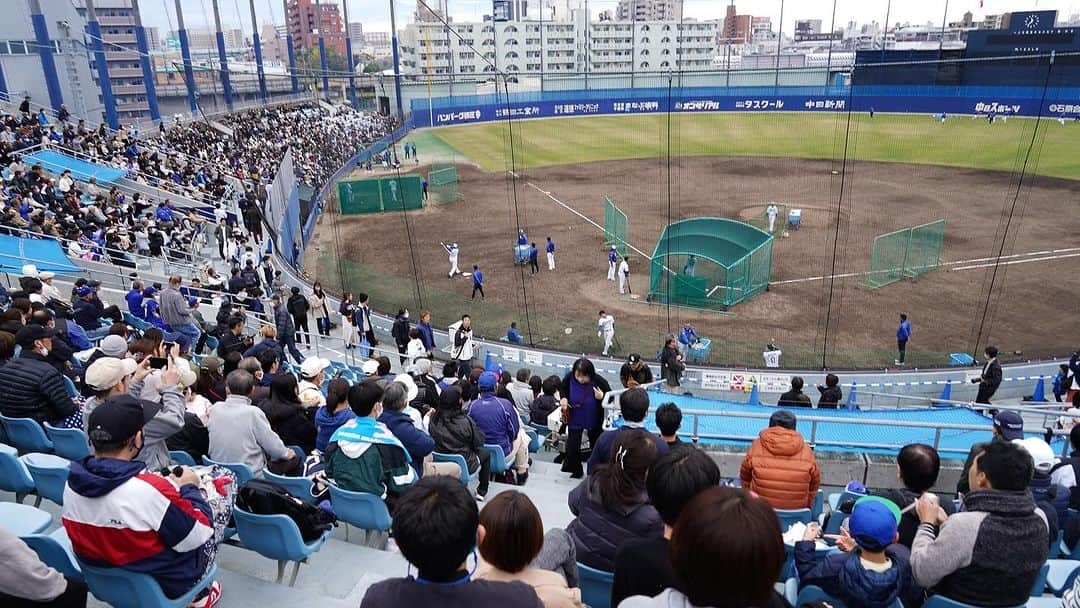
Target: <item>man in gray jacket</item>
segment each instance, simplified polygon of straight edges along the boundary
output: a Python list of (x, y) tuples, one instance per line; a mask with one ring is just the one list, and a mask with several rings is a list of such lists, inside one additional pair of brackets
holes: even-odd
[(276, 462), (274, 469), (279, 473), (291, 470), (299, 463), (300, 456), (284, 444), (280, 438), (271, 428), (265, 413), (259, 408), (252, 405), (250, 398), (254, 388), (254, 377), (249, 372), (237, 369), (226, 377), (226, 401), (217, 403), (212, 407), (207, 425), (209, 433), (209, 458), (218, 462), (246, 464), (256, 476), (271, 462)]
[[(134, 459), (146, 463), (148, 470), (157, 471), (168, 466), (170, 462), (166, 440), (183, 428), (186, 403), (179, 382), (180, 376), (175, 358), (170, 358), (170, 363), (161, 372), (156, 388), (160, 393), (160, 410), (143, 426), (143, 447)], [(133, 360), (110, 357), (101, 357), (88, 367), (85, 373), (84, 382), (95, 394), (87, 400), (83, 418), (88, 423), (91, 411), (110, 397), (126, 394), (138, 399), (142, 391), (145, 378), (153, 371), (149, 366), (150, 358), (144, 358), (140, 365)], [(146, 407), (157, 409), (158, 404), (139, 400)], [(179, 364), (186, 365), (185, 361), (181, 359)]]
[(188, 299), (179, 291), (182, 281), (181, 276), (175, 275), (170, 277), (168, 286), (160, 293), (160, 311), (163, 321), (170, 327), (171, 331), (178, 332), (188, 337), (192, 345), (199, 344), (202, 333), (194, 319)]
[(988, 442), (975, 456), (969, 475), (970, 492), (964, 496), (964, 511), (947, 517), (932, 493), (924, 493), (916, 503), (920, 524), (912, 545), (910, 563), (916, 583), (950, 599), (971, 605), (997, 607), (1017, 606), (1026, 603), (1038, 572), (1047, 559), (1050, 539), (1046, 515), (1037, 507), (1027, 487), (1034, 470), (1032, 458), (1023, 448), (1013, 442)]

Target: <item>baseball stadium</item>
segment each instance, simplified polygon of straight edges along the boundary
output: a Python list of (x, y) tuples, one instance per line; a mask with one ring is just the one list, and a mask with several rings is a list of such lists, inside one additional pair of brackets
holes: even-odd
[[(600, 353), (595, 321), (601, 309), (615, 316), (614, 355), (657, 352), (666, 336), (689, 324), (712, 345), (696, 356), (704, 363), (760, 367), (767, 344), (781, 349), (784, 368), (891, 368), (897, 357), (894, 333), (902, 312), (914, 327), (906, 365), (922, 368), (947, 366), (994, 343), (1013, 360), (1066, 355), (1074, 349), (1069, 317), (1059, 313), (1072, 297), (1065, 270), (1080, 253), (1074, 202), (1080, 190), (1080, 123), (1064, 82), (1074, 59), (1008, 59), (992, 70), (985, 62), (937, 61), (928, 66), (906, 53), (861, 53), (851, 72), (825, 86), (807, 86), (820, 72), (792, 70), (757, 75), (780, 86), (704, 86), (731, 77), (722, 73), (647, 78), (649, 86), (624, 90), (611, 80), (591, 84), (597, 88), (413, 99), (412, 120), (419, 126), (402, 138), (417, 154), (392, 171), (360, 163), (334, 192), (327, 216), (317, 229), (318, 276), (330, 284), (363, 285), (374, 300), (432, 313), (437, 325), (470, 313), (479, 332), (496, 340), (515, 322), (526, 344), (571, 352)], [(361, 214), (340, 198), (382, 174), (427, 183), (429, 194), (410, 210)], [(916, 80), (965, 65), (973, 83), (1007, 71), (1030, 87), (916, 86)], [(610, 247), (630, 266), (626, 294), (607, 275)], [(515, 254), (519, 229), (540, 249), (538, 273)], [(449, 279), (445, 243), (459, 244), (461, 273)], [(473, 265), (483, 271), (485, 299), (471, 300)], [(673, 228), (713, 217), (696, 237)], [(555, 246), (556, 270), (548, 270), (543, 249), (549, 236)], [(767, 209), (773, 204), (776, 214), (770, 231)]]

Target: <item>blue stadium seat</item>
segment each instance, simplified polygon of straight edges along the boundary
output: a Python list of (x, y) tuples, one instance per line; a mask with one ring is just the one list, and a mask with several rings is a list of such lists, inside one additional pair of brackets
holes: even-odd
[(479, 466), (476, 472), (470, 473), (465, 458), (458, 454), (449, 454), (437, 452), (433, 452), (433, 462), (440, 463), (453, 463), (458, 465), (461, 472), (459, 478), (463, 484), (467, 486), (479, 476)]
[(170, 461), (174, 464), (193, 467), (197, 464), (190, 454), (184, 451), (176, 450), (169, 450)]
[(73, 398), (79, 396), (79, 392), (73, 380), (65, 375), (66, 376), (62, 376), (63, 380), (68, 396)]
[(295, 565), (288, 586), (294, 586), (300, 564), (322, 547), (333, 530), (329, 530), (318, 539), (309, 543), (304, 541), (295, 522), (287, 516), (280, 514), (271, 515), (251, 514), (239, 508), (234, 508), (233, 515), (240, 540), (244, 546), (267, 558), (277, 560), (278, 566), (276, 582), (280, 584), (283, 580), (286, 563), (292, 561)]
[(1047, 585), (1047, 580), (1050, 569), (1049, 563), (1045, 563), (1040, 569), (1033, 584), (1030, 595), (1034, 597), (1041, 596), (1045, 590)]
[(384, 501), (378, 496), (368, 493), (343, 490), (335, 485), (330, 483), (329, 490), (334, 511), (339, 520), (346, 523), (346, 540), (348, 540), (349, 526), (354, 526), (365, 531), (365, 543), (371, 531), (388, 532), (392, 524), (392, 520)]
[(43, 424), (47, 435), (53, 444), (54, 452), (59, 456), (71, 460), (80, 460), (91, 454), (88, 437), (82, 429), (72, 428), (61, 428), (55, 427), (48, 423)]
[(819, 489), (812, 504), (811, 511), (812, 520), (818, 521), (824, 510), (824, 505), (825, 495), (824, 490)]
[[(19, 459), (17, 450), (13, 447), (6, 444), (0, 444), (0, 490), (15, 493), (16, 502), (21, 503), (27, 495), (33, 492), (35, 488), (33, 480), (24, 463)], [(40, 505), (40, 496), (37, 501)]]
[(775, 512), (780, 521), (781, 531), (785, 532), (795, 523), (802, 523), (806, 524), (812, 522), (812, 511), (808, 508), (803, 509), (788, 510), (780, 509), (775, 509)]
[(52, 454), (36, 453), (21, 455), (20, 460), (24, 463), (32, 478), (39, 498), (46, 498), (59, 505), (63, 505), (63, 495), (70, 469), (70, 461)]
[[(551, 449), (551, 445), (547, 438), (551, 432), (547, 426), (526, 421), (528, 427), (536, 433), (537, 437), (541, 444), (541, 448), (547, 451)], [(529, 451), (533, 451), (531, 445)]]
[(205, 342), (205, 346), (208, 351), (212, 353), (216, 351), (219, 344), (219, 340), (217, 337), (208, 335)]
[(491, 455), (491, 474), (500, 474), (512, 469), (514, 461), (513, 454), (509, 456), (504, 455), (502, 448), (500, 446), (491, 444), (484, 444), (482, 449), (486, 449)]
[(536, 431), (527, 427), (525, 429), (526, 434), (529, 438), (528, 452), (532, 453), (537, 453), (540, 449), (542, 444)]
[[(933, 595), (923, 604), (923, 608), (976, 608), (978, 607), (950, 599), (940, 595)], [(1030, 602), (1013, 608), (1023, 608), (1032, 605)], [(1056, 605), (1060, 607), (1060, 600), (1058, 600)]]
[(273, 474), (268, 470), (263, 471), (263, 478), (267, 481), (273, 482), (281, 486), (292, 495), (307, 502), (314, 502), (314, 497), (311, 492), (312, 488), (312, 483), (310, 479), (306, 477), (291, 477)]
[(11, 418), (0, 414), (0, 423), (4, 428), (10, 444), (22, 452), (38, 452), (47, 453), (53, 451), (53, 446), (42, 428), (35, 420), (28, 418)]
[(215, 461), (211, 459), (207, 456), (203, 456), (202, 460), (204, 465), (216, 465), (224, 467), (234, 472), (237, 478), (237, 485), (241, 486), (248, 481), (255, 477), (254, 473), (245, 463), (227, 463)]
[(61, 526), (48, 535), (42, 534), (25, 535), (20, 537), (29, 547), (37, 553), (42, 562), (70, 578), (77, 580), (83, 580), (81, 569), (73, 553), (70, 540), (65, 528)]
[(579, 571), (579, 585), (581, 592), (582, 602), (592, 608), (611, 608), (611, 598), (613, 579), (613, 573), (601, 571), (590, 567), (578, 562), (577, 566)]
[[(846, 603), (834, 597), (827, 594), (819, 587), (812, 585), (808, 585), (800, 590), (797, 596), (796, 601), (791, 604), (794, 606), (799, 606), (810, 603), (826, 602), (834, 608), (846, 608)], [(897, 598), (890, 604), (890, 608), (903, 608), (902, 602)]]
[(213, 582), (218, 567), (214, 563), (202, 578), (189, 592), (178, 598), (170, 599), (166, 597), (157, 583), (150, 575), (131, 572), (121, 568), (105, 567), (95, 567), (79, 561), (83, 576), (92, 594), (97, 598), (116, 608), (183, 608), (192, 602), (199, 593)]
[(1046, 563), (1049, 570), (1045, 580), (1046, 586), (1056, 597), (1061, 597), (1065, 591), (1072, 587), (1078, 574), (1080, 574), (1080, 561), (1069, 559), (1051, 559)]

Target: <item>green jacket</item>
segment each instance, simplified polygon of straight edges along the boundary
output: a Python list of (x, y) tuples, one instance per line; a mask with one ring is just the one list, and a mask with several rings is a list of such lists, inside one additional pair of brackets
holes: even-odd
[(326, 475), (339, 487), (344, 490), (370, 493), (381, 497), (390, 508), (397, 496), (418, 479), (414, 470), (410, 465), (407, 453), (396, 441), (384, 441), (382, 437), (393, 437), (383, 425), (370, 419), (354, 419), (354, 421), (371, 421), (380, 428), (375, 434), (366, 433), (368, 440), (355, 441), (346, 439), (337, 432), (324, 452)]

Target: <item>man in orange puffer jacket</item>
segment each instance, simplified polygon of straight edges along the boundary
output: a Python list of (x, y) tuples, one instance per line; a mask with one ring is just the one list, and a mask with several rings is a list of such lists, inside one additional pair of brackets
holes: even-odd
[(820, 472), (811, 448), (796, 430), (796, 417), (789, 411), (779, 410), (770, 417), (769, 428), (762, 430), (749, 449), (741, 465), (740, 474), (743, 488), (754, 492), (777, 509), (799, 509), (811, 507), (820, 485)]

